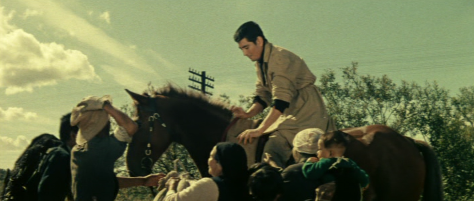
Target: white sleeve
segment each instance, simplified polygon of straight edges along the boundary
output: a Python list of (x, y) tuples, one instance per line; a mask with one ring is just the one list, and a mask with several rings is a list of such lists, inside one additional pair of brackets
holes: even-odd
[(211, 178), (202, 178), (187, 188), (177, 193), (171, 194), (172, 195), (167, 195), (164, 199), (164, 201), (216, 201), (218, 200), (219, 192), (217, 185)]
[(122, 127), (121, 126), (117, 126), (115, 130), (114, 131), (114, 135), (116, 139), (122, 142), (125, 142), (130, 143), (132, 139), (133, 138), (129, 136), (127, 131)]

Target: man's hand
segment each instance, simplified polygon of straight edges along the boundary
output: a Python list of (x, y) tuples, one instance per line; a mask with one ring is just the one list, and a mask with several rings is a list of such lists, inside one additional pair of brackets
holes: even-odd
[(234, 116), (234, 117), (244, 119), (249, 118), (249, 114), (248, 113), (244, 111), (242, 107), (232, 106), (230, 110), (231, 110)]
[(145, 177), (145, 181), (144, 186), (158, 186), (158, 181), (166, 176), (166, 175), (162, 173), (157, 173), (159, 174), (154, 174), (148, 175)]
[(168, 187), (168, 191), (172, 191), (170, 190), (176, 191), (180, 180), (179, 178), (174, 177), (172, 178), (171, 178), (167, 181), (166, 186)]
[(258, 129), (248, 129), (246, 130), (237, 136), (237, 139), (239, 139), (239, 143), (241, 143), (243, 142), (245, 146), (248, 143), (252, 144), (253, 138), (257, 138), (261, 136), (264, 133)]
[(89, 96), (84, 98), (77, 106), (84, 106), (81, 110), (81, 112), (88, 111), (99, 110), (103, 109), (105, 104), (110, 104), (111, 100), (111, 96), (107, 95), (100, 98), (96, 96)]
[(319, 158), (315, 157), (312, 157), (308, 158), (306, 162), (309, 162), (314, 163), (319, 161)]

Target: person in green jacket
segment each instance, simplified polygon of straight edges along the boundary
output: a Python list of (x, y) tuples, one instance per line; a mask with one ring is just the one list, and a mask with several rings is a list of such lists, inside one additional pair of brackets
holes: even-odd
[[(317, 158), (313, 157), (309, 158), (302, 168), (303, 170), (303, 175), (314, 182), (323, 183), (334, 181), (336, 182), (336, 191), (334, 194), (333, 200), (362, 200), (362, 190), (365, 190), (369, 184), (369, 178), (366, 172), (362, 169), (352, 160), (343, 156), (348, 142), (341, 131), (335, 131), (333, 136), (329, 139), (327, 134), (321, 137), (318, 142)], [(343, 190), (343, 193), (338, 193), (338, 189)], [(342, 195), (346, 198), (341, 199)]]

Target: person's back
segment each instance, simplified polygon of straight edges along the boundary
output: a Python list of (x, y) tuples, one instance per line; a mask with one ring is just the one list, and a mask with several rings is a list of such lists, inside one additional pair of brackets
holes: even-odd
[[(109, 136), (102, 136), (98, 135), (84, 144), (76, 145), (71, 152), (71, 166), (73, 195), (75, 200), (88, 200), (94, 197), (98, 200), (114, 200), (118, 191), (119, 186), (114, 171), (114, 163), (123, 153), (126, 147), (126, 143), (118, 141), (113, 135)], [(108, 135), (110, 128), (108, 125), (100, 132)]]
[(72, 200), (71, 193), (71, 182), (70, 159), (70, 151), (66, 144), (62, 145), (49, 150), (44, 162), (42, 163), (40, 168), (42, 173), (41, 178), (38, 185), (38, 200), (51, 201), (57, 200), (62, 201), (68, 196)]
[(357, 173), (355, 169), (351, 167), (342, 167), (344, 168), (331, 169), (326, 173), (334, 176), (335, 180), (335, 191), (333, 196), (332, 201), (360, 201), (362, 196), (361, 193), (361, 188), (358, 177), (356, 177)]
[(283, 170), (282, 174), (283, 180), (283, 193), (279, 200), (280, 201), (302, 201), (315, 198), (315, 193), (314, 188), (315, 190), (319, 183), (311, 182), (310, 180), (306, 179), (302, 172), (302, 168), (305, 163), (294, 164), (289, 166)]
[(65, 199), (72, 200), (71, 183), (71, 171), (70, 167), (71, 155), (71, 149), (75, 144), (76, 137), (78, 130), (78, 126), (71, 126), (70, 124), (71, 112), (61, 116), (59, 133), (62, 144), (57, 147), (49, 149), (47, 155), (41, 164), (40, 171), (41, 172), (38, 185), (36, 187), (39, 201), (64, 201)]
[[(100, 98), (95, 96), (89, 96), (85, 98), (73, 108), (70, 123), (71, 125), (80, 127), (76, 139), (76, 144), (71, 151), (71, 167), (72, 189), (74, 200), (90, 200), (94, 199), (101, 200), (114, 200), (118, 192), (119, 184), (116, 176), (114, 172), (114, 162), (121, 156), (125, 150), (127, 142), (131, 140), (131, 136), (135, 133), (138, 127), (127, 115), (113, 106), (111, 97), (106, 95)], [(110, 126), (109, 115), (114, 118), (118, 125), (112, 135), (110, 135)]]

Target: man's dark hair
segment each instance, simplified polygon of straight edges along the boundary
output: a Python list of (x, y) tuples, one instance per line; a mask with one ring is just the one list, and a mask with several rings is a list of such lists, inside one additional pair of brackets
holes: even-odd
[(250, 193), (253, 199), (253, 200), (264, 201), (273, 201), (278, 195), (283, 193), (283, 179), (280, 173), (277, 169), (270, 166), (263, 166), (262, 168), (256, 171), (250, 176), (249, 181), (249, 185), (248, 183)]
[(69, 141), (70, 139), (70, 132), (72, 131), (76, 133), (78, 132), (79, 128), (76, 126), (71, 126), (70, 120), (71, 118), (71, 113), (66, 113), (68, 114), (63, 115), (60, 120), (60, 131), (59, 129), (60, 136), (60, 140), (65, 143)]
[(258, 24), (256, 22), (252, 21), (248, 21), (240, 26), (237, 30), (234, 35), (234, 38), (235, 42), (239, 43), (241, 40), (245, 38), (250, 42), (256, 43), (257, 37), (260, 36), (264, 39), (265, 43), (267, 40), (264, 35), (262, 30)]

